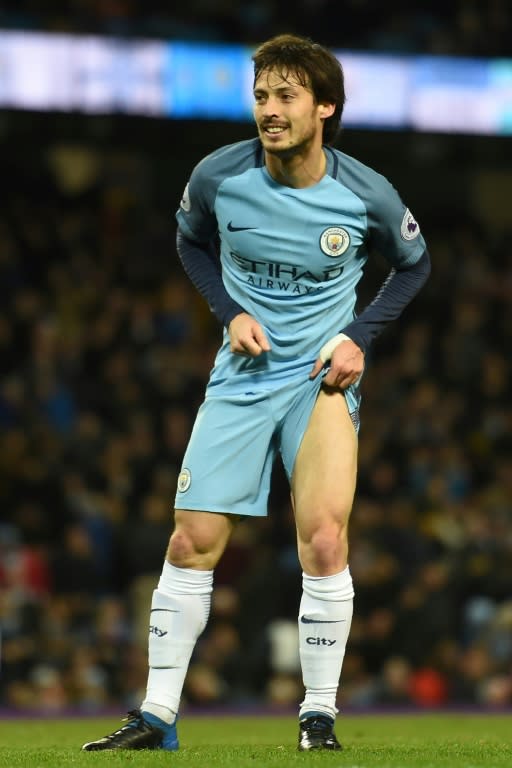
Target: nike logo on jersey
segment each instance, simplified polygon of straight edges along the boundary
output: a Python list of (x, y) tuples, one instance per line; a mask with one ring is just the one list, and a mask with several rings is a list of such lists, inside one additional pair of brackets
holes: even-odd
[(230, 221), (227, 226), (227, 229), (232, 232), (242, 231), (253, 230), (258, 228), (256, 227), (241, 227), (233, 226), (232, 221)]
[(322, 624), (341, 623), (347, 620), (344, 619), (340, 620), (334, 620), (330, 621), (326, 620), (325, 621), (308, 618), (305, 616), (301, 616), (300, 619), (301, 623), (308, 624)]

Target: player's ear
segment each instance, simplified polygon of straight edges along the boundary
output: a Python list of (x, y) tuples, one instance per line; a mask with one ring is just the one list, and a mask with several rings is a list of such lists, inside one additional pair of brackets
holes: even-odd
[(319, 106), (319, 116), (324, 119), (331, 117), (334, 113), (335, 109), (335, 104), (331, 103), (319, 103), (318, 108)]

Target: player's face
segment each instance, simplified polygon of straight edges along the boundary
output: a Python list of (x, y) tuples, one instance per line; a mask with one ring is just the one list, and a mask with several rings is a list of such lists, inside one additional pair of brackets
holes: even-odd
[(288, 156), (300, 153), (314, 144), (322, 145), (323, 120), (327, 105), (316, 104), (312, 91), (300, 84), (296, 77), (291, 74), (285, 78), (282, 74), (272, 70), (266, 70), (261, 73), (254, 85), (254, 115), (260, 138), (266, 152), (277, 155)]

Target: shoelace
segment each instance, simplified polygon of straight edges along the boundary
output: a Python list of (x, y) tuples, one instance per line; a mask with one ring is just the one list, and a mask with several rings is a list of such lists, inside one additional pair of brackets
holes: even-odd
[(112, 740), (117, 736), (127, 729), (145, 725), (143, 721), (139, 710), (132, 710), (127, 713), (127, 717), (123, 718), (122, 721), (127, 723), (119, 729), (112, 733), (104, 737), (105, 739)]
[(133, 724), (133, 720), (141, 719), (141, 715), (140, 710), (130, 710), (125, 718), (123, 718), (123, 722), (127, 722), (129, 725)]
[(315, 719), (303, 725), (304, 729), (312, 736), (320, 736), (331, 735), (331, 728), (328, 722), (324, 720), (319, 719)]

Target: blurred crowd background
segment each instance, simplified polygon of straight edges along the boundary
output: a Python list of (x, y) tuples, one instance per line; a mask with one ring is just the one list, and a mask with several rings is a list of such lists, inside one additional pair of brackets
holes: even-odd
[(417, 0), (413, 3), (403, 0), (384, 3), (377, 0), (297, 0), (293, 2), (277, 0), (189, 0), (185, 3), (170, 3), (166, 0), (69, 0), (57, 3), (46, 0), (3, 0), (0, 12), (0, 27), (39, 29), (49, 31), (125, 35), (148, 37), (255, 43), (279, 32), (296, 32), (338, 47), (352, 49), (478, 56), (509, 56), (512, 26), (509, 0)]
[[(191, 167), (212, 147), (254, 135), (251, 125), (173, 122), (124, 118), (4, 113), (0, 118), (0, 157), (5, 195), (0, 214), (0, 604), (1, 651), (0, 707), (21, 712), (92, 712), (139, 705), (145, 687), (148, 610), (172, 526), (172, 506), (181, 459), (222, 332), (184, 275), (174, 249), (174, 212)], [(355, 611), (338, 703), (342, 708), (472, 706), (490, 709), (512, 706), (512, 230), (509, 212), (512, 154), (508, 139), (346, 131), (337, 145), (390, 177), (419, 220), (433, 258), (432, 278), (405, 314), (373, 347), (364, 381), (358, 491), (352, 517), (350, 562), (356, 590)], [(285, 29), (308, 34), (338, 47), (477, 55), (509, 55), (511, 12), (507, 2), (403, 3), (382, 4), (368, 0), (296, 2), (292, 19), (283, 3), (194, 0), (170, 11), (167, 3), (78, 0), (58, 5), (29, 0), (2, 3), (0, 27), (253, 41)], [(302, 584), (286, 483), (280, 464), (275, 469), (268, 519), (242, 522), (217, 570), (211, 620), (195, 651), (185, 688), (185, 706), (288, 709), (302, 698), (295, 623)], [(369, 268), (360, 305), (373, 295), (387, 271), (378, 257)]]

